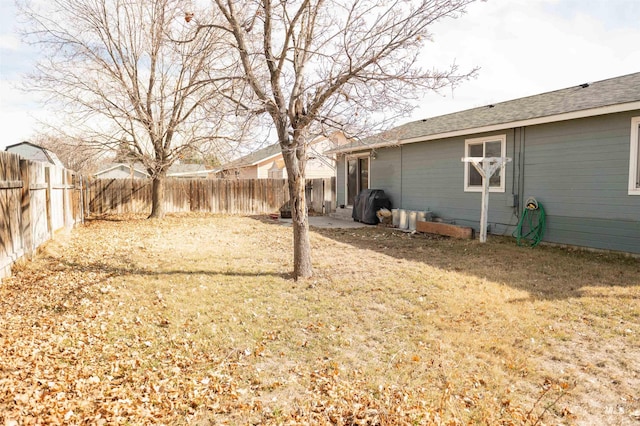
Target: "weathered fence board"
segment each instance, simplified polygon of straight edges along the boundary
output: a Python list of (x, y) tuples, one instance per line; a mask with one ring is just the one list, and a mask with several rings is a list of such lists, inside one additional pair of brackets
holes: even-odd
[(19, 157), (0, 152), (0, 261), (0, 277), (8, 272), (11, 264), (18, 257), (22, 255), (22, 247), (20, 233), (21, 218), (19, 214), (22, 188), (17, 186), (16, 182), (21, 180), (20, 166)]
[[(203, 212), (225, 214), (265, 214), (277, 211), (289, 200), (287, 180), (282, 179), (166, 179), (165, 184), (165, 194), (164, 205), (166, 213), (191, 212)], [(89, 182), (89, 213), (94, 214), (151, 213), (151, 179), (97, 179)], [(310, 209), (317, 213), (328, 213), (330, 208), (334, 192), (335, 179), (314, 179), (308, 181), (307, 195)]]
[(19, 257), (31, 256), (40, 245), (52, 237), (58, 229), (71, 227), (76, 223), (82, 221), (82, 210), (83, 198), (81, 192), (75, 193), (73, 182), (73, 172), (43, 163), (25, 160), (12, 153), (0, 152), (0, 278), (9, 275), (11, 266)]
[(29, 247), (29, 256), (38, 247), (50, 238), (51, 234), (48, 211), (49, 207), (47, 201), (48, 185), (46, 181), (46, 167), (44, 163), (38, 163), (22, 160), (21, 162), (28, 171), (30, 191), (28, 203), (28, 223), (25, 223), (25, 227), (31, 227), (32, 243)]
[[(72, 227), (91, 214), (151, 213), (152, 183), (150, 179), (86, 179), (60, 167), (21, 159), (15, 154), (0, 152), (0, 278), (9, 274), (11, 265), (22, 256), (31, 257), (39, 246), (54, 236), (57, 230)], [(167, 179), (165, 183), (165, 208), (167, 213), (190, 212), (204, 212), (222, 214), (264, 214), (276, 212), (289, 201), (288, 181), (280, 179)], [(335, 179), (314, 179), (307, 182), (308, 209), (317, 213), (328, 213), (335, 202)]]

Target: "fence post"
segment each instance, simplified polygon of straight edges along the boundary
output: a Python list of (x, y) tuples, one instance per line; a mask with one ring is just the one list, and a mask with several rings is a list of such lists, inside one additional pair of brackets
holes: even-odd
[(83, 186), (84, 181), (84, 177), (81, 175), (77, 175), (76, 179), (79, 184), (79, 205), (80, 221), (83, 225), (84, 223), (85, 216), (84, 205), (84, 184)]
[(46, 165), (45, 170), (46, 194), (46, 205), (47, 225), (47, 229), (50, 240), (54, 238), (52, 219), (52, 192), (51, 171), (50, 167)]
[(90, 186), (90, 181), (88, 177), (82, 176), (83, 196), (83, 218), (88, 218), (91, 212), (90, 205), (91, 201)]
[(71, 214), (70, 209), (69, 184), (67, 172), (66, 169), (61, 171), (62, 177), (62, 183), (61, 185), (63, 189), (63, 206), (62, 210), (64, 226), (66, 229), (70, 229), (72, 226), (70, 223), (69, 217)]

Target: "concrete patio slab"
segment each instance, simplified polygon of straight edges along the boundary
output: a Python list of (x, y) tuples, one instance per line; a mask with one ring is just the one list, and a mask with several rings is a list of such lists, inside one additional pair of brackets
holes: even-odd
[[(309, 227), (326, 228), (358, 228), (370, 226), (376, 226), (374, 225), (369, 225), (351, 220), (347, 220), (333, 217), (325, 216), (309, 216)], [(278, 222), (283, 225), (288, 226), (292, 226), (292, 219), (287, 219), (279, 218)]]

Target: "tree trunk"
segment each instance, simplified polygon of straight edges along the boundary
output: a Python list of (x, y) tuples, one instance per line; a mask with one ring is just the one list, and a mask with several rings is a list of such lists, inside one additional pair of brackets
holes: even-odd
[(151, 219), (160, 219), (164, 218), (165, 214), (164, 203), (164, 176), (154, 176), (152, 183), (152, 209), (151, 213), (148, 218)]
[(293, 228), (294, 250), (294, 265), (293, 276), (295, 280), (312, 277), (313, 273), (311, 258), (311, 250), (309, 236), (308, 214), (306, 202), (304, 169), (306, 162), (306, 147), (298, 145), (297, 149), (292, 148), (296, 145), (291, 145), (283, 150), (283, 156), (285, 163), (287, 169)]
[(308, 213), (306, 204), (305, 183), (305, 178), (299, 175), (293, 176), (289, 175), (288, 179), (288, 183), (291, 199), (291, 206), (293, 230), (294, 248), (294, 269), (293, 274), (295, 279), (312, 277), (313, 273), (311, 258), (311, 252), (309, 234)]

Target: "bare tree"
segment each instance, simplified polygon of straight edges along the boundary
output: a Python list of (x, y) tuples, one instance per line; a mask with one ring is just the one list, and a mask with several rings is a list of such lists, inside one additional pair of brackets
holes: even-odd
[(366, 127), (367, 119), (380, 121), (406, 113), (420, 91), (435, 90), (454, 85), (467, 78), (475, 71), (459, 74), (455, 65), (443, 70), (422, 70), (417, 63), (418, 56), (431, 36), (429, 26), (438, 20), (459, 15), (472, 0), (251, 0), (240, 2), (233, 0), (212, 0), (218, 21), (207, 21), (191, 13), (195, 41), (203, 31), (213, 28), (223, 29), (237, 62), (242, 66), (241, 75), (247, 85), (246, 90), (224, 91), (228, 99), (254, 113), (266, 113), (272, 120), (285, 161), (292, 204), (294, 243), (294, 278), (311, 277), (312, 269), (305, 192), (305, 166), (307, 159), (307, 145), (313, 135), (322, 133), (326, 127), (336, 127), (352, 134), (354, 127)]
[[(225, 118), (236, 116), (225, 110), (227, 104), (217, 91), (212, 83), (219, 73), (229, 74), (227, 67), (237, 66), (225, 58), (227, 54), (220, 44), (220, 30), (208, 28), (192, 43), (175, 43), (169, 35), (183, 34), (187, 29), (180, 0), (41, 0), (23, 6), (22, 10), (29, 23), (25, 34), (27, 39), (41, 46), (44, 56), (35, 73), (26, 81), (29, 88), (43, 92), (54, 110), (60, 113), (56, 126), (72, 137), (82, 137), (83, 142), (114, 151), (126, 145), (137, 161), (142, 162), (153, 178), (153, 197), (151, 217), (164, 217), (163, 182), (168, 168), (186, 151), (200, 150), (211, 151), (211, 145), (223, 145), (235, 139), (236, 126), (229, 126)], [(225, 78), (227, 85), (234, 79)]]

